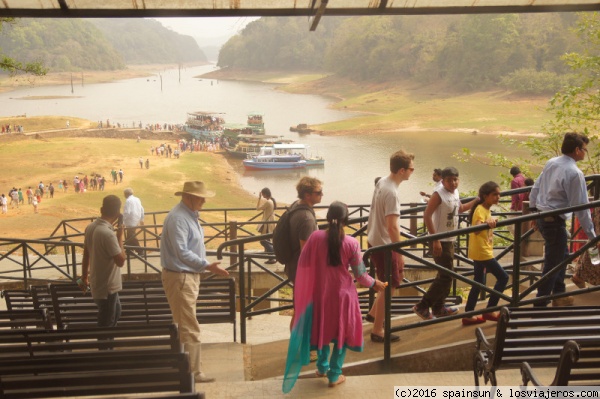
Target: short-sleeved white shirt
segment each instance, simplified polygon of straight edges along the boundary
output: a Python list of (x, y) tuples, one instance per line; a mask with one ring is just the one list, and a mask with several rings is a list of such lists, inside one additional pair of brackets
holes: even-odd
[(375, 188), (372, 200), (368, 222), (367, 232), (369, 245), (378, 246), (388, 244), (392, 242), (387, 229), (386, 220), (386, 216), (391, 215), (400, 215), (400, 201), (398, 193), (398, 189), (399, 185), (388, 176), (380, 179)]
[[(435, 229), (435, 233), (440, 233), (457, 230), (458, 224), (458, 213), (460, 206), (459, 192), (456, 190), (452, 193), (445, 189), (443, 185), (435, 190), (439, 195), (442, 201), (435, 211), (432, 216), (433, 222)], [(439, 241), (451, 242), (456, 240), (456, 236), (442, 239)]]

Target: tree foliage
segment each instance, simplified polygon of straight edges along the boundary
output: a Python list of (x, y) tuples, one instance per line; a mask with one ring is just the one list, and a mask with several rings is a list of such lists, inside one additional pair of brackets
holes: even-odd
[[(194, 61), (206, 61), (206, 58), (193, 38), (178, 34), (165, 28), (158, 21), (141, 19), (137, 20), (131, 19), (112, 20), (106, 19), (91, 20), (69, 19), (20, 19), (4, 25), (0, 37), (0, 57), (6, 58), (0, 66), (10, 72), (23, 72), (42, 71), (41, 64), (53, 71), (108, 70), (124, 69), (127, 63), (178, 63)], [(12, 55), (27, 64), (22, 65), (7, 57), (2, 57), (2, 51)]]
[[(27, 74), (31, 74), (40, 76), (47, 74), (47, 69), (38, 61), (34, 61), (24, 64), (23, 62), (16, 60), (3, 52), (2, 48), (0, 46), (0, 69), (8, 72), (12, 76), (22, 73)], [(14, 19), (10, 18), (0, 18), (0, 34), (2, 31), (3, 27), (14, 23)]]
[(468, 90), (478, 90), (499, 85), (503, 80), (521, 70), (534, 70), (539, 86), (555, 88), (562, 84), (562, 75), (569, 71), (560, 59), (560, 55), (577, 49), (577, 42), (569, 28), (575, 24), (571, 14), (501, 14), (497, 15), (434, 16), (380, 16), (323, 18), (316, 32), (308, 32), (306, 20), (299, 18), (263, 18), (250, 24), (222, 48), (217, 65), (256, 69), (302, 69), (325, 70), (351, 79), (383, 81), (402, 79), (411, 79), (423, 82), (444, 81), (451, 86)]
[(548, 159), (561, 154), (560, 150), (565, 132), (574, 131), (586, 134), (590, 140), (588, 147), (588, 157), (578, 164), (585, 174), (596, 174), (600, 172), (600, 149), (598, 144), (600, 121), (600, 13), (581, 13), (573, 29), (579, 39), (577, 45), (578, 51), (569, 52), (561, 58), (573, 74), (572, 80), (550, 100), (548, 110), (554, 115), (544, 126), (542, 136), (528, 138), (522, 141), (504, 139), (506, 145), (518, 146), (526, 150), (528, 157), (511, 159), (500, 154), (476, 154), (467, 149), (454, 157), (464, 161), (477, 161), (507, 168), (513, 165), (519, 165), (529, 176), (533, 176)]
[(97, 19), (89, 21), (100, 30), (108, 41), (120, 55), (127, 64), (175, 63), (196, 62), (206, 62), (207, 58), (194, 39), (190, 36), (181, 35), (166, 28), (156, 20), (148, 19)]

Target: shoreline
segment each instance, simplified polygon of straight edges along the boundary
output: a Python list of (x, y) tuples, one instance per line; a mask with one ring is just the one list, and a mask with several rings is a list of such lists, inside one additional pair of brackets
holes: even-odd
[[(19, 75), (12, 77), (8, 76), (0, 77), (0, 93), (11, 92), (29, 86), (70, 85), (72, 77), (74, 84), (79, 84), (83, 80), (85, 84), (108, 83), (123, 80), (146, 77), (154, 75), (160, 71), (177, 68), (178, 64), (150, 64), (146, 65), (127, 65), (126, 69), (110, 71), (90, 71), (68, 72), (51, 72), (43, 76)], [(205, 65), (209, 63), (193, 63), (182, 65), (184, 67)]]
[[(446, 115), (437, 116), (434, 111), (443, 107), (442, 102), (464, 103), (465, 108), (472, 110), (477, 103), (478, 97), (488, 102), (486, 112), (494, 114), (494, 103), (498, 103), (499, 108), (532, 108), (537, 111), (535, 118), (524, 114), (523, 118), (546, 121), (540, 114), (546, 112), (539, 110), (546, 107), (549, 98), (542, 96), (520, 96), (507, 91), (492, 91), (468, 93), (451, 92), (433, 85), (423, 87), (411, 82), (395, 82), (383, 84), (366, 82), (354, 82), (324, 74), (298, 71), (287, 72), (277, 71), (245, 71), (233, 69), (221, 69), (200, 75), (204, 78), (238, 81), (248, 81), (279, 85), (275, 90), (282, 90), (290, 93), (318, 95), (332, 99), (331, 108), (357, 112), (356, 117), (331, 123), (307, 126), (315, 130), (310, 133), (326, 136), (368, 135), (374, 133), (392, 134), (406, 132), (445, 132), (499, 136), (530, 137), (543, 137), (540, 122), (539, 128), (510, 129), (508, 121), (514, 123), (514, 112), (504, 113), (498, 112), (502, 117), (496, 126), (481, 122), (497, 120), (482, 112), (483, 117), (464, 117), (480, 123), (474, 123), (472, 127), (452, 127), (452, 119), (456, 117), (453, 109), (449, 108)], [(358, 118), (364, 118), (361, 124), (372, 126), (363, 128), (343, 128), (351, 121)], [(399, 118), (394, 114), (405, 111), (408, 122), (395, 122)], [(398, 107), (399, 111), (393, 108), (394, 95), (398, 96), (401, 92)], [(434, 127), (423, 125), (439, 123), (441, 119), (448, 126)], [(382, 121), (369, 121), (370, 117), (381, 117)], [(379, 102), (378, 95), (391, 97)], [(434, 110), (429, 116), (426, 111), (429, 106)], [(415, 109), (412, 114), (405, 109)], [(400, 127), (392, 127), (396, 123)]]

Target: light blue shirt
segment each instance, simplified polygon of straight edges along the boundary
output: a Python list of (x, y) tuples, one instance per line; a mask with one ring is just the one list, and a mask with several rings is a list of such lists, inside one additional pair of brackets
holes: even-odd
[[(530, 194), (530, 207), (535, 208), (541, 211), (549, 211), (576, 205), (586, 204), (589, 202), (584, 175), (578, 167), (574, 159), (566, 155), (562, 155), (551, 159), (547, 162), (541, 174), (535, 182)], [(596, 237), (590, 211), (586, 209), (575, 213), (578, 218), (583, 229), (589, 239)], [(560, 216), (566, 220), (571, 217), (571, 213), (567, 213)]]
[(176, 272), (187, 272), (196, 273), (203, 272), (210, 263), (206, 259), (206, 250), (204, 244), (204, 232), (198, 221), (198, 212), (191, 211), (182, 201), (169, 212), (164, 222), (160, 245), (160, 252), (161, 264), (163, 268)]

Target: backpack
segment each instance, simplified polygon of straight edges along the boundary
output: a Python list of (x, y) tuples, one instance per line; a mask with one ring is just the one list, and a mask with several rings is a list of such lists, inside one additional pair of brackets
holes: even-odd
[(291, 244), (291, 225), (290, 223), (292, 214), (301, 209), (308, 210), (314, 215), (314, 210), (309, 206), (301, 204), (297, 205), (296, 201), (291, 207), (282, 214), (275, 227), (273, 234), (273, 244), (275, 256), (277, 261), (282, 264), (289, 263), (293, 257), (293, 248)]

